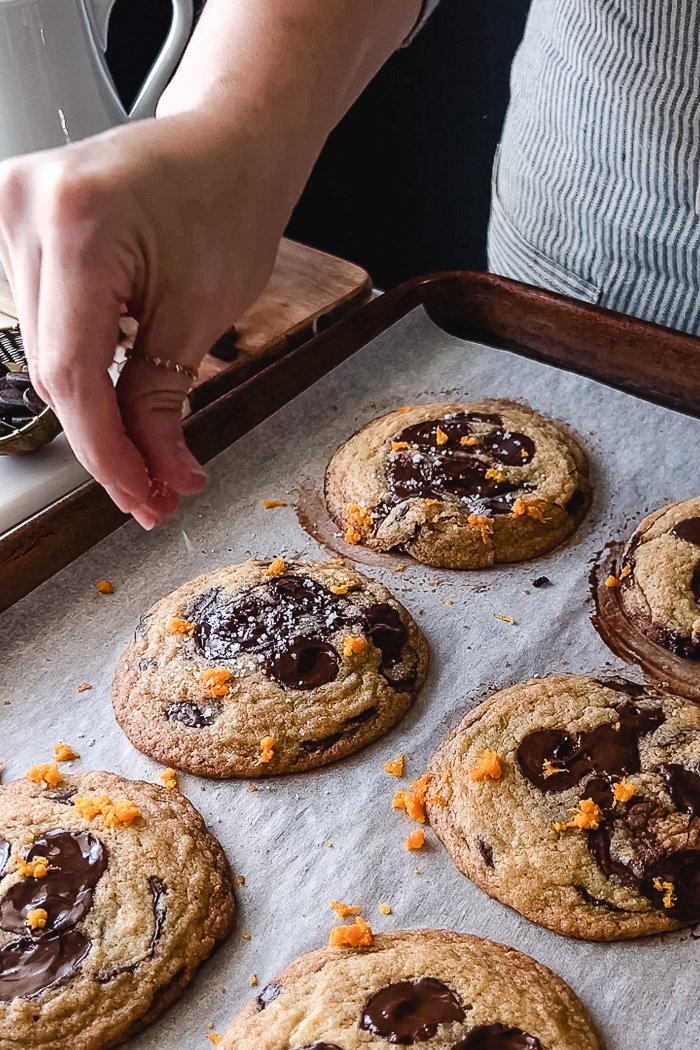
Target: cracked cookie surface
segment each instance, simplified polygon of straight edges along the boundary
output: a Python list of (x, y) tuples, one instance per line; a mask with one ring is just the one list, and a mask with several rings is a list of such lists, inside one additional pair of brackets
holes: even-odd
[(270, 983), (231, 1026), (221, 1044), (223, 1050), (387, 1050), (396, 1044), (423, 1050), (601, 1050), (584, 1008), (567, 984), (547, 968), (515, 950), (478, 938), (446, 931), (420, 930), (377, 936), (372, 948), (353, 950), (325, 948), (300, 958)]
[(574, 675), (537, 679), (497, 693), (476, 708), (439, 750), (429, 766), (431, 791), (428, 797), (429, 820), (459, 869), (480, 888), (533, 921), (566, 935), (590, 939), (612, 940), (672, 930), (700, 919), (700, 708), (692, 703), (619, 678), (598, 679)]
[(402, 605), (383, 586), (339, 562), (287, 562), (278, 558), (271, 562), (251, 561), (212, 572), (184, 585), (155, 605), (142, 619), (133, 643), (119, 662), (112, 699), (118, 721), (136, 747), (165, 764), (212, 777), (253, 777), (313, 769), (355, 752), (388, 732), (411, 706), (425, 678), (429, 651), (424, 636)]
[(199, 814), (183, 796), (155, 785), (131, 781), (101, 771), (65, 777), (55, 790), (23, 780), (0, 787), (0, 1050), (57, 1050), (97, 1050), (114, 1046), (155, 1019), (182, 993), (198, 967), (230, 932), (235, 908), (229, 867), (219, 843), (209, 834)]
[(681, 657), (700, 660), (700, 497), (662, 507), (643, 520), (633, 535), (623, 555), (620, 579), (620, 596), (625, 615), (651, 640)]
[(330, 516), (343, 529), (346, 541), (380, 551), (403, 549), (419, 561), (439, 567), (469, 569), (534, 558), (556, 547), (571, 535), (584, 516), (590, 501), (587, 457), (577, 442), (562, 428), (528, 408), (504, 402), (492, 401), (477, 403), (442, 403), (403, 407), (369, 424), (346, 442), (335, 454), (326, 472), (325, 495)]

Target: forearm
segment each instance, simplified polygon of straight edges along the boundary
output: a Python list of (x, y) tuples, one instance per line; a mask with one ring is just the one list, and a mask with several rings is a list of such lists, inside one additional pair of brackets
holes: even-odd
[(216, 128), (218, 147), (225, 153), (228, 140), (233, 148), (242, 130), (249, 129), (266, 145), (271, 166), (283, 165), (292, 196), (300, 191), (327, 136), (379, 69), (408, 34), (420, 14), (421, 0), (209, 0), (185, 57), (159, 107), (159, 116), (196, 111)]

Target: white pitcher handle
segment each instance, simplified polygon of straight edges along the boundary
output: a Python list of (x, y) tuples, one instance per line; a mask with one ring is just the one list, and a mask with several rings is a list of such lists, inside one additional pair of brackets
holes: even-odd
[[(154, 116), (159, 99), (182, 56), (189, 40), (192, 29), (194, 17), (193, 0), (172, 0), (173, 18), (168, 35), (128, 115), (129, 119), (141, 119)], [(98, 45), (103, 53), (107, 51), (108, 29), (111, 16), (116, 0), (88, 0), (88, 6), (91, 12)]]

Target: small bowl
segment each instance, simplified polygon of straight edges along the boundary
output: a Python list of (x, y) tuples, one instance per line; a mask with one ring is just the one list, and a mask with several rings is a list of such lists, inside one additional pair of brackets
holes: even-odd
[[(0, 435), (0, 455), (16, 455), (29, 453), (50, 444), (62, 430), (61, 424), (55, 414), (48, 406), (22, 426), (9, 433)], [(28, 371), (20, 329), (16, 326), (8, 328), (0, 328), (0, 379), (5, 377), (10, 372), (28, 375)]]

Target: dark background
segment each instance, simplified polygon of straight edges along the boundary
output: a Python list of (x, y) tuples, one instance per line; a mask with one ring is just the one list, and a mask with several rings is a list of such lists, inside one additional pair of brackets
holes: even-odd
[[(354, 260), (369, 270), (378, 285), (387, 288), (410, 277), (446, 268), (486, 268), (485, 249), (492, 161), (507, 105), (510, 63), (522, 35), (530, 0), (503, 0), (485, 5), (465, 0), (445, 0), (414, 46), (395, 54), (328, 141), (288, 230), (291, 237)], [(118, 0), (110, 31), (109, 62), (122, 97), (127, 103), (134, 95), (168, 28), (170, 0)]]

